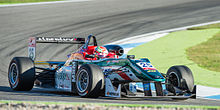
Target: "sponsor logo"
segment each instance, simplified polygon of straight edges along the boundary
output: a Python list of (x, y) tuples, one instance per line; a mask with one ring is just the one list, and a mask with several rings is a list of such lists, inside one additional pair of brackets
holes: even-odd
[(35, 58), (35, 48), (33, 47), (29, 47), (28, 49), (28, 53), (29, 59), (30, 57), (33, 61)]
[(58, 37), (54, 38), (56, 37), (37, 37), (37, 41), (53, 41), (57, 42), (55, 41), (59, 42), (70, 41), (75, 41), (75, 39), (73, 38), (68, 38)]
[(115, 69), (116, 67), (111, 66), (107, 66), (105, 67), (101, 67), (102, 70), (105, 76), (106, 75), (111, 74)]
[(107, 69), (103, 69), (103, 73), (106, 75), (111, 72), (112, 72), (112, 69), (110, 68), (105, 68)]
[(35, 37), (30, 37), (29, 39), (28, 46), (31, 47), (36, 47), (36, 42)]
[(28, 57), (32, 59), (33, 61), (35, 58), (35, 51), (36, 43), (36, 39), (34, 37), (30, 37), (29, 39), (28, 46)]
[(76, 70), (76, 62), (72, 62), (72, 76), (71, 74), (72, 78), (72, 82), (76, 82), (75, 76)]
[(129, 90), (134, 93), (137, 92), (137, 88), (136, 83), (129, 83)]
[(147, 70), (147, 72), (156, 72), (156, 70)]
[(64, 81), (65, 80), (70, 80), (69, 76), (64, 72), (63, 71), (57, 74), (57, 79), (60, 80)]
[(144, 88), (145, 91), (149, 91), (150, 89), (150, 83), (145, 83), (143, 84)]

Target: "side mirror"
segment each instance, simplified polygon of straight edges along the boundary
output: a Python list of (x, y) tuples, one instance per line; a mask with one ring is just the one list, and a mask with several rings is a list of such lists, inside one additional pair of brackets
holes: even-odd
[(86, 54), (85, 57), (88, 58), (95, 58), (95, 55), (90, 54), (92, 55)]
[(131, 59), (135, 59), (135, 55), (127, 55), (127, 58)]

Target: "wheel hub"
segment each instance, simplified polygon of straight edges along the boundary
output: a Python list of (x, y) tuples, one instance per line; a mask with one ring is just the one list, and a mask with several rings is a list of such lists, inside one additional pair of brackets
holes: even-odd
[(85, 92), (88, 86), (89, 81), (89, 77), (87, 71), (83, 69), (84, 70), (81, 70), (77, 76), (77, 87), (79, 91), (80, 92)]
[(179, 81), (178, 77), (175, 72), (171, 72), (168, 79), (169, 79), (169, 81), (173, 86), (178, 87), (179, 87)]
[(14, 63), (13, 63), (10, 68), (9, 72), (9, 76), (10, 82), (12, 85), (15, 85), (18, 79), (18, 69), (16, 64)]

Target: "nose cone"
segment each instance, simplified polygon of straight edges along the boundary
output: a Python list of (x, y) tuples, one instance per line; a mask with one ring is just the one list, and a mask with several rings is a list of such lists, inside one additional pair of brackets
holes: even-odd
[(148, 72), (148, 75), (154, 79), (164, 79), (164, 78), (160, 73), (159, 71), (155, 70), (155, 72)]

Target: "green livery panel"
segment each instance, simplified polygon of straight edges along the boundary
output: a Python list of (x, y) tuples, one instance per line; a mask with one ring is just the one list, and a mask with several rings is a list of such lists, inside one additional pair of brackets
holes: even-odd
[(159, 71), (154, 68), (146, 68), (148, 69), (144, 68), (149, 66), (143, 66), (137, 65), (143, 63), (141, 64), (151, 65), (149, 61), (150, 60), (143, 59), (145, 60), (136, 60), (125, 58), (120, 58), (118, 59), (104, 59), (92, 61), (86, 60), (74, 60), (72, 61), (76, 61), (80, 64), (78, 65), (89, 64), (93, 64), (101, 66), (99, 67), (112, 66), (118, 66), (125, 67), (132, 71), (136, 76), (137, 77), (143, 81), (155, 81), (164, 82), (165, 80), (165, 79), (161, 74)]

